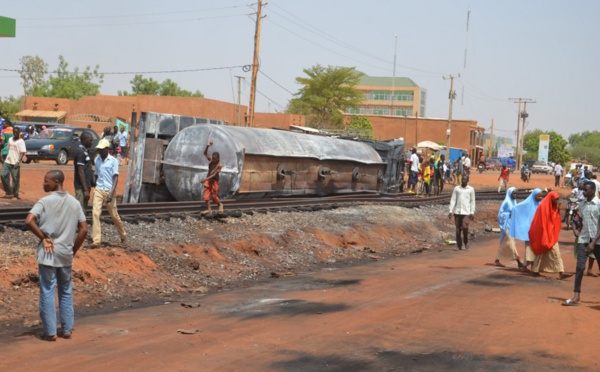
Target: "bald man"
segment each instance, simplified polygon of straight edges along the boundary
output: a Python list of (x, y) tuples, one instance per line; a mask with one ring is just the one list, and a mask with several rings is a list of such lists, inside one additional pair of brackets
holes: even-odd
[[(36, 255), (38, 263), (40, 288), (39, 305), (39, 310), (44, 332), (37, 335), (43, 341), (56, 341), (58, 334), (67, 339), (71, 337), (74, 321), (71, 273), (73, 258), (85, 239), (88, 230), (85, 216), (80, 203), (63, 189), (64, 175), (61, 170), (53, 170), (46, 173), (43, 184), (44, 191), (51, 194), (39, 200), (30, 211), (25, 221), (31, 232), (40, 239)], [(58, 285), (58, 291), (61, 332), (57, 333), (57, 324), (55, 304), (55, 292)]]

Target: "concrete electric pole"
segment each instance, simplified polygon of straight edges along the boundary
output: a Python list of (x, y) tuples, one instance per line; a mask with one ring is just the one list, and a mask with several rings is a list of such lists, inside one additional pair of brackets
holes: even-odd
[(262, 0), (258, 0), (257, 7), (256, 27), (255, 31), (254, 46), (254, 52), (252, 68), (251, 86), (250, 99), (248, 111), (248, 117), (247, 126), (254, 127), (255, 100), (256, 96), (256, 86), (258, 70), (259, 58), (260, 39), (260, 35), (262, 15)]
[[(454, 83), (455, 75), (449, 75), (450, 82), (449, 101), (449, 106), (448, 127), (446, 133), (447, 134), (446, 157), (447, 161), (451, 162), (450, 156), (451, 134), (452, 117), (453, 101), (456, 96), (454, 89)], [(444, 80), (447, 79), (444, 75)], [(460, 77), (460, 74), (457, 76)]]
[(519, 103), (518, 110), (517, 137), (516, 146), (517, 153), (515, 154), (517, 163), (516, 165), (517, 169), (520, 169), (522, 165), (522, 157), (524, 141), (525, 120), (528, 116), (525, 110), (521, 111), (521, 105), (523, 102), (526, 109), (526, 103), (537, 103), (533, 99), (527, 98), (520, 98), (508, 98), (513, 101), (513, 103)]

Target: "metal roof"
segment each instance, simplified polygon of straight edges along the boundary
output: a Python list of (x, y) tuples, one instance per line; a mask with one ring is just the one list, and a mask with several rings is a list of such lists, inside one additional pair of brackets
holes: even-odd
[(412, 79), (405, 77), (395, 77), (397, 78), (389, 77), (381, 77), (363, 76), (357, 86), (370, 86), (393, 87), (391, 86), (400, 87), (419, 87)]
[(24, 117), (35, 117), (52, 118), (61, 119), (65, 117), (66, 117), (67, 113), (66, 111), (51, 111), (31, 110), (22, 110), (15, 114), (15, 116)]

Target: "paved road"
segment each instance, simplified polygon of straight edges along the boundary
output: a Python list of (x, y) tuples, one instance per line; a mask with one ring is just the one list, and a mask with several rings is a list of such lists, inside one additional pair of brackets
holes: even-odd
[[(158, 306), (78, 319), (73, 339), (52, 343), (37, 341), (30, 333), (0, 340), (0, 370), (75, 370), (264, 371), (296, 371), (498, 370), (546, 371), (551, 370), (599, 370), (596, 354), (600, 321), (600, 278), (584, 278), (584, 304), (579, 307), (562, 307), (559, 301), (571, 295), (573, 280), (559, 281), (553, 273), (537, 279), (521, 273), (514, 267), (498, 268), (491, 266), (497, 245), (495, 240), (477, 242), (469, 252), (435, 251), (358, 267), (330, 269), (297, 277), (273, 279), (248, 288), (187, 299), (186, 303), (202, 305), (196, 308), (184, 308), (179, 302)], [(574, 269), (570, 231), (562, 235), (562, 252), (567, 269)], [(199, 330), (196, 334), (182, 335), (177, 330)]]

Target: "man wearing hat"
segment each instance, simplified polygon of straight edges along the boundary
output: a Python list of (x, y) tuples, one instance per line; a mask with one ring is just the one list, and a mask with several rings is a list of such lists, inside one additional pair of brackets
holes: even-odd
[(92, 211), (93, 221), (92, 235), (93, 243), (90, 248), (96, 248), (100, 246), (101, 242), (101, 232), (100, 217), (103, 205), (105, 205), (121, 239), (121, 243), (125, 245), (126, 239), (126, 234), (123, 227), (122, 222), (118, 214), (115, 193), (117, 187), (119, 171), (117, 159), (109, 154), (110, 142), (105, 139), (101, 139), (96, 147), (98, 155), (95, 160), (95, 171), (94, 176), (96, 186), (94, 192), (92, 206), (93, 204), (93, 213)]

